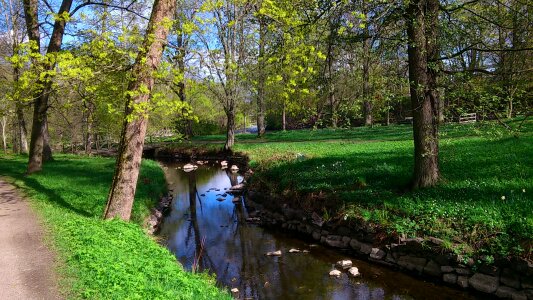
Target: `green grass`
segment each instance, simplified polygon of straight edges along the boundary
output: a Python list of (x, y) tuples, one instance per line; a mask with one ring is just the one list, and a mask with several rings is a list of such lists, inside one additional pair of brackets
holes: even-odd
[(51, 246), (58, 252), (60, 264), (61, 288), (68, 298), (107, 299), (209, 299), (230, 298), (227, 293), (223, 292), (216, 287), (214, 279), (204, 274), (192, 274), (183, 270), (172, 254), (145, 234), (141, 226), (150, 209), (165, 190), (165, 181), (162, 171), (156, 162), (143, 160), (134, 206), (132, 222), (124, 222), (119, 220), (105, 221), (101, 219), (113, 173), (114, 159), (57, 155), (54, 161), (46, 163), (43, 172), (26, 177), (22, 175), (25, 170), (27, 158), (18, 156), (3, 156), (0, 160), (0, 175), (9, 177), (16, 184), (21, 187), (31, 200), (31, 204), (41, 217), (47, 230)]
[[(294, 206), (310, 208), (327, 218), (355, 218), (376, 223), (392, 234), (404, 234), (410, 236), (435, 236), (455, 245), (455, 250), (468, 254), (515, 255), (531, 257), (533, 236), (533, 122), (529, 121), (524, 124), (517, 138), (495, 123), (468, 125), (448, 125), (443, 128), (440, 145), (440, 160), (442, 181), (437, 187), (413, 191), (407, 191), (413, 168), (413, 145), (409, 126), (396, 126), (336, 131), (328, 130), (275, 133), (265, 136), (266, 143), (238, 143), (235, 150), (244, 152), (248, 154), (256, 171), (253, 181), (258, 185), (267, 186)], [(510, 125), (517, 127), (517, 120)], [(302, 141), (308, 133), (307, 141)]]

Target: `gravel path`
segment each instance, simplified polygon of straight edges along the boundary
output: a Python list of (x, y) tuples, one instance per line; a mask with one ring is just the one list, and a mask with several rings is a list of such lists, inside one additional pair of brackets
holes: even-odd
[(11, 299), (61, 299), (57, 289), (56, 277), (53, 271), (54, 261), (54, 254), (46, 248), (42, 241), (43, 230), (37, 221), (36, 217), (30, 209), (27, 202), (17, 191), (14, 186), (0, 179), (0, 299), (6, 300)]

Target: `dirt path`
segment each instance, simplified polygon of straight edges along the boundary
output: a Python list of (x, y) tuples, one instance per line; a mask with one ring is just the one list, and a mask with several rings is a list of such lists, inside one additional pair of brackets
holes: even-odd
[(42, 241), (42, 229), (25, 201), (16, 190), (15, 187), (0, 179), (0, 299), (61, 299), (57, 291), (56, 277), (53, 271), (54, 256), (45, 246)]

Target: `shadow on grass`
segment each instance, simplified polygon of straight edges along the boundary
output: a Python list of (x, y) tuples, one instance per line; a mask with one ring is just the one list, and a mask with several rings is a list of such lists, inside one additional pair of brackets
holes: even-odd
[[(15, 179), (21, 182), (29, 189), (28, 193), (38, 199), (63, 208), (64, 209), (85, 217), (94, 217), (100, 215), (101, 206), (106, 203), (99, 201), (95, 203), (85, 203), (81, 200), (85, 197), (83, 194), (92, 189), (96, 189), (105, 191), (109, 186), (112, 170), (98, 170), (87, 164), (83, 163), (83, 160), (78, 161), (60, 158), (46, 163), (43, 171), (39, 173), (26, 176), (24, 173), (26, 169), (26, 162), (24, 157), (20, 156), (13, 159), (4, 159), (0, 160), (0, 175), (4, 175)], [(93, 204), (89, 209), (88, 204)]]

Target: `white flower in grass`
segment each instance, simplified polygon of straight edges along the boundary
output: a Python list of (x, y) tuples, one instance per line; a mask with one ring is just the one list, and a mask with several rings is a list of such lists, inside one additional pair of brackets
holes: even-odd
[(501, 196), (501, 200), (503, 201), (507, 198), (505, 196)]
[(522, 189), (522, 192), (525, 193), (527, 191), (524, 189)]

